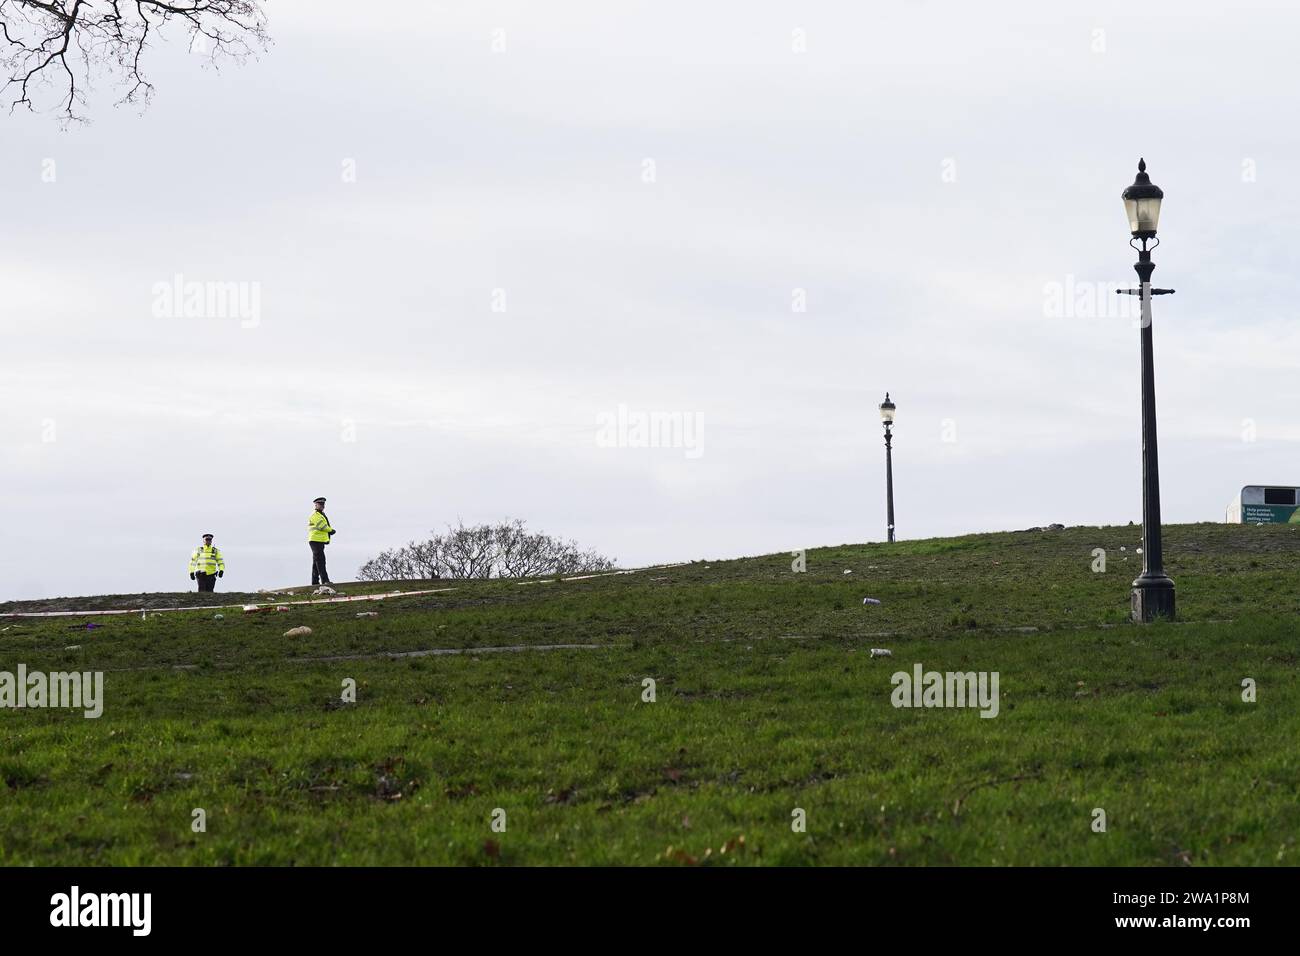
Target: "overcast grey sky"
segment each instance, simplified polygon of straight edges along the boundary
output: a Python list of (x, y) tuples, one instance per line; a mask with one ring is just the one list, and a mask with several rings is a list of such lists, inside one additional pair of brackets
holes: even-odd
[[(894, 465), (900, 538), (1047, 525), (1140, 521), (1139, 332), (1104, 287), (1135, 282), (1120, 196), (1141, 154), (1166, 194), (1155, 282), (1178, 290), (1154, 304), (1165, 521), (1217, 520), (1243, 483), (1300, 483), (1298, 90), (1294, 50), (1300, 13), (1284, 4), (945, 2), (480, 2), (388, 5), (274, 0), (267, 5), (274, 46), (257, 61), (212, 71), (178, 31), (149, 65), (158, 92), (147, 112), (112, 108), (113, 87), (98, 88), (90, 124), (62, 131), (52, 115), (0, 114), (0, 455), (0, 598), (191, 588), (185, 562), (201, 531), (213, 531), (228, 560), (227, 590), (301, 584), (310, 570), (305, 524), (313, 496), (330, 497), (332, 574), (346, 580), (365, 557), (450, 522), (517, 517), (633, 564), (768, 552), (884, 538), (884, 458), (877, 406), (888, 389), (898, 406)], [(697, 448), (605, 447), (597, 423), (624, 405), (631, 413), (682, 413), (702, 428)], [(259, 298), (256, 319), (158, 315), (158, 287), (183, 282), (236, 283)]]

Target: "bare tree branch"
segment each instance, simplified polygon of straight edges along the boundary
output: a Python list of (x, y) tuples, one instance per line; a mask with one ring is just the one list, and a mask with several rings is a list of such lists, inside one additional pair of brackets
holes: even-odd
[(0, 47), (0, 70), (4, 71), (3, 95), (11, 96), (10, 111), (22, 106), (32, 111), (38, 110), (38, 99), (55, 105), (66, 121), (80, 120), (91, 78), (101, 73), (125, 90), (119, 102), (146, 106), (154, 90), (144, 71), (143, 62), (151, 41), (172, 24), (186, 32), (192, 50), (207, 53), (214, 64), (225, 58), (239, 62), (265, 48), (269, 42), (260, 0), (17, 0), (0, 0), (0, 33), (7, 45)]

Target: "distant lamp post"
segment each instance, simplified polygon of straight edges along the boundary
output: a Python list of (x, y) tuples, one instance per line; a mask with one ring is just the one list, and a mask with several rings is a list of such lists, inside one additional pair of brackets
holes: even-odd
[(895, 541), (895, 526), (892, 477), (892, 438), (891, 427), (894, 421), (896, 405), (890, 400), (888, 392), (884, 402), (878, 407), (883, 421), (885, 438), (887, 471), (887, 524), (888, 539), (891, 543)]
[(1135, 181), (1123, 191), (1122, 195), (1132, 237), (1130, 244), (1140, 255), (1134, 266), (1141, 283), (1139, 289), (1117, 290), (1122, 293), (1139, 295), (1141, 305), (1141, 349), (1143, 468), (1143, 571), (1132, 584), (1131, 603), (1132, 619), (1136, 622), (1148, 622), (1158, 617), (1173, 618), (1175, 614), (1175, 585), (1163, 570), (1156, 413), (1153, 359), (1151, 298), (1156, 295), (1172, 294), (1175, 290), (1151, 288), (1150, 280), (1155, 267), (1151, 260), (1151, 251), (1160, 244), (1156, 236), (1163, 191), (1149, 180), (1144, 160), (1140, 160)]

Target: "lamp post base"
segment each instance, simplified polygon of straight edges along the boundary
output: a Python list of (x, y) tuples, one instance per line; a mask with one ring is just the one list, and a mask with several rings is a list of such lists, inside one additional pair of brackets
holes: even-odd
[(1134, 581), (1131, 596), (1132, 621), (1136, 623), (1147, 623), (1159, 617), (1171, 620), (1175, 618), (1175, 589), (1174, 582), (1166, 576), (1144, 578), (1140, 577)]

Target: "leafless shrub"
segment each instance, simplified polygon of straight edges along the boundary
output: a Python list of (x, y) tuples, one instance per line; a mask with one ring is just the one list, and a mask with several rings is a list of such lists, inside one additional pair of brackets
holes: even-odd
[(613, 570), (616, 563), (593, 550), (581, 550), (575, 542), (528, 531), (524, 522), (518, 519), (508, 519), (496, 525), (483, 524), (470, 526), (459, 523), (442, 534), (433, 533), (424, 541), (412, 541), (403, 547), (382, 552), (362, 565), (358, 573), (358, 580), (411, 580), (517, 578), (562, 574), (590, 573)]

